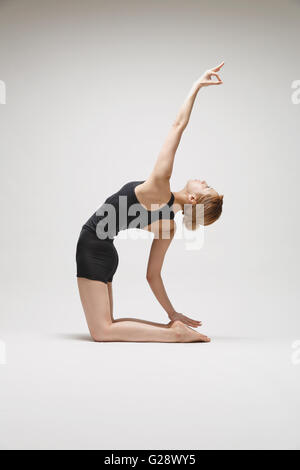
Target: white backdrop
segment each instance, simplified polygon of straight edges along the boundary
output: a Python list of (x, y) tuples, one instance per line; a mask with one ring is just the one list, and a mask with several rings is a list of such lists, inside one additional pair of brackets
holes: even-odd
[[(75, 249), (81, 226), (107, 197), (127, 181), (147, 178), (170, 126), (192, 84), (204, 70), (224, 60), (223, 86), (201, 90), (177, 154), (171, 189), (180, 190), (188, 178), (203, 178), (224, 195), (223, 217), (206, 229), (204, 247), (197, 252), (185, 250), (183, 241), (175, 241), (168, 254), (164, 270), (165, 283), (172, 302), (179, 311), (204, 321), (204, 331), (213, 337), (300, 338), (299, 299), (299, 128), (300, 106), (292, 102), (292, 83), (300, 77), (300, 65), (298, 57), (300, 2), (295, 0), (231, 1), (105, 1), (85, 0), (37, 1), (0, 0), (0, 78), (7, 86), (6, 104), (0, 105), (1, 215), (3, 227), (0, 234), (1, 258), (1, 336), (6, 339), (16, 335), (23, 339), (32, 332), (57, 335), (87, 334), (76, 288)], [(151, 239), (135, 241), (116, 240), (120, 261), (114, 284), (116, 316), (133, 316), (164, 322), (168, 320), (152, 295), (144, 278)]]

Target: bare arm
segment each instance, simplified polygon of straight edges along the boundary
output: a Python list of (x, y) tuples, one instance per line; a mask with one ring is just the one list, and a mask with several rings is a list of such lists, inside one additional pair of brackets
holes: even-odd
[(165, 255), (172, 241), (174, 235), (173, 231), (169, 239), (155, 238), (152, 243), (152, 246), (150, 252), (147, 270), (147, 280), (156, 298), (168, 315), (172, 314), (175, 310), (169, 299), (162, 280), (161, 273)]
[(177, 312), (174, 308), (168, 296), (161, 276), (161, 272), (166, 253), (174, 237), (175, 232), (175, 228), (168, 234), (168, 238), (163, 238), (163, 234), (160, 238), (155, 238), (152, 243), (147, 270), (147, 280), (156, 298), (168, 315), (171, 321), (179, 320), (192, 327), (196, 327), (201, 326), (201, 322), (193, 320)]
[[(221, 79), (217, 72), (223, 67), (224, 63), (222, 63), (217, 67), (206, 71), (193, 85), (178, 113), (178, 114), (169, 131), (166, 139), (162, 147), (153, 170), (150, 177), (151, 180), (161, 181), (170, 179), (172, 174), (175, 155), (183, 133), (189, 121), (196, 97), (200, 89), (206, 86), (223, 84), (222, 83)], [(213, 76), (217, 78), (217, 81), (213, 80)]]

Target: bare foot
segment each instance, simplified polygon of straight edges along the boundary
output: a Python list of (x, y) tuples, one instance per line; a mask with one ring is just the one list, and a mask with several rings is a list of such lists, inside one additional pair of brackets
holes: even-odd
[(199, 333), (191, 328), (187, 327), (186, 325), (179, 321), (174, 321), (171, 327), (176, 332), (176, 336), (178, 340), (178, 342), (184, 343), (195, 342), (209, 342), (212, 340), (206, 336)]

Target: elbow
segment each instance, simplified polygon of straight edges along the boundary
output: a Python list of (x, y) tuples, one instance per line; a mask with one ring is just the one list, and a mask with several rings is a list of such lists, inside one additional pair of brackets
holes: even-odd
[(147, 273), (146, 275), (146, 279), (149, 284), (151, 284), (151, 283), (153, 280), (153, 274), (151, 273)]
[(176, 121), (173, 123), (173, 127), (177, 129), (178, 130), (182, 131), (187, 127), (188, 121)]
[(146, 277), (147, 282), (150, 284), (151, 284), (156, 281), (156, 280), (160, 278), (160, 273), (154, 272), (147, 272)]

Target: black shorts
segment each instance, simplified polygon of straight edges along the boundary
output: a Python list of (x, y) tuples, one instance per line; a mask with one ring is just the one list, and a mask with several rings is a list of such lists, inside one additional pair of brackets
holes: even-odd
[(99, 239), (96, 234), (86, 228), (82, 228), (77, 245), (76, 253), (77, 277), (88, 278), (86, 279), (97, 280), (106, 283), (112, 281), (118, 265), (119, 258), (113, 240), (109, 239), (103, 240)]

